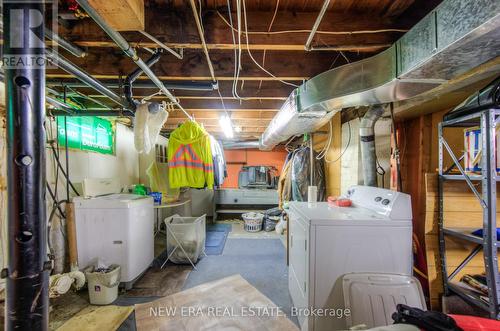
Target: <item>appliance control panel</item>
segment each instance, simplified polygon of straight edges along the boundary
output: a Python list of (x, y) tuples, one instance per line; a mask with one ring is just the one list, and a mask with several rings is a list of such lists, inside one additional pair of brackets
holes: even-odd
[(410, 196), (404, 193), (394, 191), (375, 187), (365, 186), (351, 186), (347, 192), (347, 197), (352, 201), (355, 206), (369, 209), (393, 219), (412, 219), (411, 200)]

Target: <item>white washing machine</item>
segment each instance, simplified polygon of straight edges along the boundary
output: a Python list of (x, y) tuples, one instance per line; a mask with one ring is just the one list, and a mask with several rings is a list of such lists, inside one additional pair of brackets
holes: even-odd
[(121, 266), (121, 282), (125, 284), (126, 288), (130, 288), (134, 281), (147, 269), (154, 259), (154, 207), (153, 198), (145, 196), (130, 194), (112, 194), (104, 196), (89, 198), (78, 197), (74, 198), (78, 256), (78, 262), (80, 269), (94, 263), (98, 260), (107, 265), (112, 264), (117, 264)]
[[(290, 233), (289, 254), (289, 289), (301, 329), (319, 331), (345, 329), (345, 312), (336, 309), (343, 309), (343, 299), (337, 281), (344, 274), (356, 272), (391, 273), (412, 275), (412, 222), (411, 201), (409, 195), (389, 190), (364, 186), (354, 186), (349, 189), (348, 196), (353, 202), (353, 207), (331, 207), (325, 202), (319, 202), (311, 206), (306, 202), (291, 202), (289, 209), (289, 229)], [(329, 316), (313, 316), (311, 309), (328, 309), (322, 312)]]

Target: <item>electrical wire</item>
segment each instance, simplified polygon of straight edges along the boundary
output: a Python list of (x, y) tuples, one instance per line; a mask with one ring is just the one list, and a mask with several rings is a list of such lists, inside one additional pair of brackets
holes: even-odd
[[(96, 104), (108, 109), (109, 110), (113, 109), (104, 103), (96, 99), (86, 95), (66, 85), (66, 87), (74, 93), (85, 99), (89, 100), (95, 103)], [(83, 108), (88, 108), (86, 107), (85, 107), (75, 100), (71, 99), (71, 100), (76, 102)]]
[(237, 10), (237, 22), (238, 28), (237, 32), (238, 36), (238, 59), (236, 75), (234, 82), (234, 86), (233, 87), (235, 95), (239, 98), (238, 94), (237, 93), (237, 88), (240, 72), (242, 68), (241, 63), (242, 50), (241, 45), (241, 0), (236, 0)]
[(215, 73), (212, 62), (210, 58), (207, 45), (205, 40), (203, 24), (201, 18), (201, 1), (199, 1), (200, 8), (199, 13), (196, 7), (196, 4), (194, 0), (191, 0), (190, 2), (197, 27), (199, 31), (198, 31), (202, 46), (202, 49), (205, 55), (206, 59), (213, 82), (217, 81), (215, 74)]
[(334, 160), (327, 160), (327, 158), (326, 157), (324, 161), (327, 163), (334, 163), (340, 160), (342, 160), (341, 159), (349, 147), (351, 142), (351, 137), (352, 135), (350, 122), (347, 122), (348, 128), (348, 140), (346, 145), (344, 149), (338, 157)]
[[(232, 38), (234, 47), (234, 63), (235, 61), (233, 74), (232, 89), (232, 96), (237, 99), (241, 99), (238, 95), (236, 89), (238, 71), (239, 67), (238, 56), (238, 51), (236, 47), (236, 38), (234, 33), (234, 29), (231, 29)], [(227, 0), (227, 4), (228, 14), (231, 26), (233, 25), (230, 0)]]
[(378, 157), (376, 157), (376, 170), (377, 174), (382, 176), (382, 188), (385, 188), (385, 176), (386, 172), (384, 168), (381, 165), (379, 161)]
[[(276, 3), (274, 13), (272, 18), (268, 27), (268, 32), (270, 32), (275, 19), (276, 18), (280, 2), (280, 0), (277, 0)], [(267, 50), (265, 48), (263, 51), (262, 62), (262, 66), (266, 65), (265, 64), (266, 54)], [(259, 93), (262, 85), (262, 80), (260, 80), (257, 93)]]
[(316, 159), (319, 160), (324, 159), (331, 145), (331, 143), (333, 135), (333, 127), (331, 119), (329, 122), (329, 132), (327, 140), (327, 142), (321, 151), (316, 155)]
[(248, 54), (251, 59), (259, 68), (270, 76), (277, 79), (279, 81), (284, 84), (294, 87), (298, 87), (300, 86), (280, 79), (259, 64), (255, 59), (252, 54), (250, 50), (249, 43), (249, 39), (247, 31), (248, 31), (248, 26), (246, 10), (245, 0), (240, 0), (238, 1), (242, 1), (243, 7), (244, 24), (245, 30), (246, 42), (247, 50)]
[(72, 183), (70, 179), (69, 181), (67, 174), (62, 165), (59, 158), (58, 154), (55, 150), (55, 147), (53, 146), (53, 142), (51, 143), (49, 143), (53, 152), (54, 157), (61, 172), (66, 179), (69, 183), (70, 188), (72, 189), (74, 193), (78, 196), (80, 195)]
[[(346, 31), (322, 31), (320, 30), (316, 31), (316, 34), (334, 35), (344, 35), (367, 34), (372, 34), (392, 32), (407, 32), (409, 29), (397, 29), (388, 29), (368, 30)], [(309, 33), (313, 30), (307, 29), (299, 29), (295, 30), (291, 30), (269, 31), (248, 31), (244, 33), (247, 35), (276, 35), (280, 34), (303, 33)], [(235, 29), (232, 24), (231, 25), (217, 9), (218, 16), (224, 21), (224, 23), (232, 29)]]
[(281, 0), (277, 0), (273, 16), (271, 20), (270, 24), (268, 28), (268, 33), (269, 33), (276, 17), (280, 1)]

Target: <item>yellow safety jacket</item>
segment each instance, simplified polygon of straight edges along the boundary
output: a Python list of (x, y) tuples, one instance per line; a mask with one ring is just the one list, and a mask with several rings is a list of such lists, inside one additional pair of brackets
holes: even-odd
[(186, 121), (171, 133), (168, 144), (168, 155), (169, 177), (170, 187), (173, 188), (185, 187), (202, 188), (206, 187), (213, 188), (214, 180), (213, 162), (209, 135), (200, 125), (193, 121)]

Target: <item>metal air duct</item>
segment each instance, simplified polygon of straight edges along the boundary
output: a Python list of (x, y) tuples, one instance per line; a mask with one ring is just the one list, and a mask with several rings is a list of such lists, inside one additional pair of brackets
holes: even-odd
[(235, 149), (254, 149), (259, 148), (259, 142), (260, 141), (256, 140), (254, 141), (250, 141), (230, 142), (225, 142), (223, 143), (223, 147), (226, 151), (227, 148), (228, 150)]
[(261, 137), (260, 149), (268, 150), (292, 136), (314, 131), (320, 128), (337, 112), (347, 107), (376, 105), (408, 99), (427, 91), (474, 68), (500, 55), (500, 2), (488, 0), (445, 0), (387, 50), (367, 59), (330, 70), (314, 77), (293, 91)]

